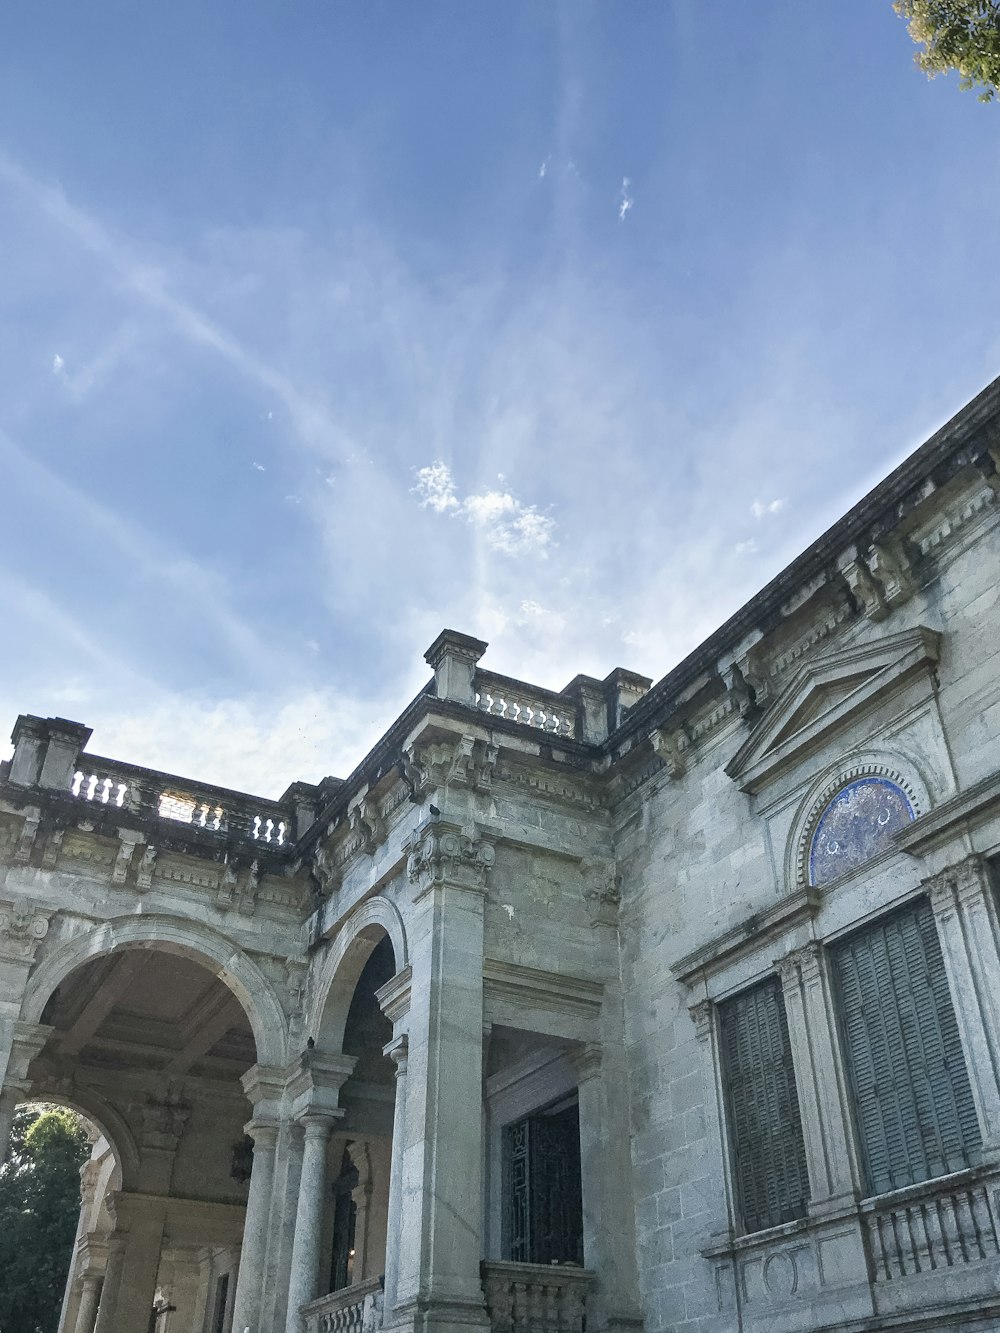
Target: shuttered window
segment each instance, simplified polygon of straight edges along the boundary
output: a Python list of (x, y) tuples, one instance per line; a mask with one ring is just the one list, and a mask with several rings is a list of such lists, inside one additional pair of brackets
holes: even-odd
[(876, 1195), (964, 1168), (981, 1138), (933, 913), (925, 897), (835, 945), (831, 950), (847, 1065), (869, 1191)]
[(808, 1187), (804, 1145), (784, 1006), (779, 981), (775, 977), (719, 1006), (721, 1057), (737, 1205), (744, 1230), (751, 1232), (804, 1216)]

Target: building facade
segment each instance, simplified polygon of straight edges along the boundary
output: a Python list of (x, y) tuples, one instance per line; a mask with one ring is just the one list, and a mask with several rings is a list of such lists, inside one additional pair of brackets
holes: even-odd
[(96, 1128), (60, 1333), (322, 1333), (357, 1329), (692, 1333), (1000, 1329), (1000, 922), (993, 864), (1000, 855), (1000, 381), (995, 382), (659, 683), (622, 669), (551, 692), (484, 669), (485, 643), (445, 630), (426, 654), (434, 676), (349, 778), (296, 784), (274, 802), (90, 754), (88, 728), (59, 718), (18, 717), (0, 791), (0, 1142), (19, 1100), (49, 1100), (76, 1107)]

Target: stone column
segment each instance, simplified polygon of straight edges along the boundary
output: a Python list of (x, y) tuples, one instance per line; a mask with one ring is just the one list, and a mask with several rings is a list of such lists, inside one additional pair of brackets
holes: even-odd
[(406, 1081), (408, 1038), (405, 1033), (396, 1037), (384, 1047), (384, 1054), (393, 1060), (396, 1066), (395, 1081), (395, 1097), (389, 1185), (388, 1220), (386, 1240), (384, 1305), (387, 1321), (391, 1316), (396, 1299), (402, 1204), (401, 1196), (402, 1178), (402, 1163), (406, 1117)]
[(356, 1064), (356, 1057), (307, 1050), (301, 1058), (299, 1071), (288, 1083), (294, 1118), (303, 1127), (304, 1141), (289, 1278), (286, 1333), (299, 1333), (303, 1326), (300, 1306), (318, 1296), (320, 1247), (327, 1180), (327, 1151), (334, 1124), (344, 1114), (339, 1105), (339, 1091)]
[(571, 1055), (578, 1081), (581, 1171), (585, 1265), (596, 1272), (595, 1290), (588, 1302), (588, 1325), (610, 1330), (641, 1329), (643, 1323), (638, 1301), (629, 1138), (620, 1128), (628, 1123), (625, 1063), (610, 1050), (603, 1059), (601, 1045), (587, 1044)]
[(407, 871), (416, 891), (411, 918), (411, 991), (408, 1030), (407, 1085), (400, 1196), (401, 1210), (393, 1324), (419, 1326), (423, 1333), (448, 1333), (487, 1325), (479, 1268), (482, 1252), (481, 1182), (484, 907), (487, 874), (495, 859), (494, 849), (471, 827), (462, 828), (433, 817), (412, 838)]
[(148, 1329), (153, 1306), (160, 1264), (167, 1200), (120, 1193), (108, 1198), (108, 1205), (116, 1224), (116, 1231), (123, 1239), (119, 1278), (107, 1302), (112, 1308), (110, 1314), (111, 1322), (106, 1327), (113, 1333), (143, 1333)]
[(848, 1094), (834, 1036), (834, 1009), (824, 949), (813, 940), (776, 961), (782, 986), (806, 1156), (810, 1191), (810, 1211), (814, 1214), (858, 1195), (860, 1180), (859, 1164), (850, 1127)]
[(100, 1298), (94, 1333), (125, 1333), (117, 1318), (117, 1299), (122, 1277), (126, 1239), (124, 1235), (116, 1232), (111, 1234), (108, 1240), (108, 1258)]
[(298, 1333), (304, 1327), (299, 1307), (317, 1297), (320, 1248), (327, 1179), (327, 1150), (336, 1117), (326, 1114), (307, 1114), (301, 1118), (304, 1136), (304, 1144), (291, 1263), (286, 1329), (288, 1333)]
[(252, 1333), (260, 1333), (259, 1312), (261, 1296), (261, 1274), (266, 1254), (278, 1127), (274, 1121), (260, 1119), (249, 1121), (244, 1130), (254, 1141), (253, 1160), (235, 1298), (232, 1327), (240, 1333), (248, 1327)]
[(934, 912), (985, 1149), (994, 1151), (1000, 1148), (1000, 922), (986, 867), (978, 857), (972, 856), (924, 881)]
[(102, 1276), (95, 1272), (87, 1272), (80, 1277), (80, 1299), (73, 1333), (95, 1333), (95, 1325), (101, 1293)]

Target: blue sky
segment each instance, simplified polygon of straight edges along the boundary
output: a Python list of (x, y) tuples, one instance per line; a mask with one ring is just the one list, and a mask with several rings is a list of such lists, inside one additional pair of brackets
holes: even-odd
[(68, 716), (94, 727), (93, 750), (274, 795), (293, 779), (346, 774), (427, 676), (421, 653), (445, 624), (487, 638), (489, 667), (560, 689), (577, 671), (602, 676), (619, 664), (658, 678), (1000, 370), (1000, 111), (914, 69), (912, 45), (888, 0), (747, 5), (696, 0), (391, 0), (220, 0), (163, 4), (11, 0), (0, 19), (0, 608), (6, 648), (0, 690), (6, 729), (21, 711)]

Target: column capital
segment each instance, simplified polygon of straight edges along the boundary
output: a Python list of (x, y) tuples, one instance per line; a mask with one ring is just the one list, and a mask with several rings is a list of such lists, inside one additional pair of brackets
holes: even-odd
[(355, 1069), (357, 1057), (324, 1052), (309, 1047), (301, 1056), (296, 1066), (289, 1071), (288, 1094), (292, 1104), (292, 1118), (304, 1122), (305, 1116), (320, 1115), (341, 1118), (345, 1112), (339, 1106), (339, 1091)]
[(30, 1064), (41, 1052), (46, 1042), (56, 1029), (48, 1025), (28, 1023), (20, 1020), (14, 1023), (9, 1062), (5, 1082), (9, 1086), (16, 1085), (23, 1094), (27, 1092), (27, 1075)]
[(799, 977), (808, 982), (818, 975), (822, 960), (823, 946), (819, 941), (811, 940), (775, 960), (775, 964), (784, 988), (797, 984)]
[(405, 1076), (407, 1069), (407, 1065), (409, 1049), (409, 1042), (408, 1035), (403, 1033), (393, 1039), (383, 1047), (383, 1055), (392, 1060), (396, 1067), (396, 1076), (397, 1080)]
[(946, 912), (956, 904), (979, 898), (985, 893), (988, 885), (988, 873), (982, 857), (973, 854), (921, 881), (922, 886), (928, 892), (933, 910), (937, 916)]
[(47, 934), (54, 911), (39, 906), (22, 898), (0, 901), (0, 960), (31, 964), (34, 960), (38, 947)]
[(688, 1011), (695, 1029), (695, 1035), (699, 1041), (705, 1043), (709, 1042), (712, 1032), (714, 1005), (710, 999), (704, 999), (688, 1006)]
[(261, 1118), (267, 1119), (283, 1096), (287, 1079), (287, 1071), (283, 1069), (255, 1064), (241, 1076), (240, 1082), (247, 1097), (255, 1109), (261, 1107)]
[(272, 1150), (276, 1147), (279, 1130), (279, 1125), (275, 1121), (253, 1118), (244, 1125), (244, 1133), (253, 1140), (254, 1152), (261, 1150), (265, 1151)]
[(436, 887), (443, 886), (485, 893), (487, 876), (495, 863), (496, 853), (492, 844), (483, 837), (475, 824), (461, 826), (435, 818), (423, 824), (410, 839), (407, 867), (409, 879), (418, 886), (418, 896)]
[(334, 1126), (344, 1113), (342, 1107), (331, 1110), (308, 1109), (296, 1117), (297, 1123), (302, 1127), (306, 1140), (328, 1139), (333, 1130)]

